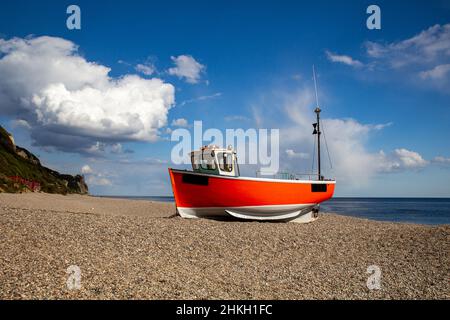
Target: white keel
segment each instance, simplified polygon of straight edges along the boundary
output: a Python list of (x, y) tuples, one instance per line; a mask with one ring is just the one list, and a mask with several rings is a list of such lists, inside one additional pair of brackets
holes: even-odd
[(316, 220), (318, 215), (312, 210), (318, 207), (314, 204), (297, 204), (293, 205), (256, 206), (226, 208), (220, 207), (198, 208), (177, 208), (179, 215), (184, 218), (197, 218), (232, 217), (244, 220), (269, 221), (292, 221), (298, 223), (308, 223)]

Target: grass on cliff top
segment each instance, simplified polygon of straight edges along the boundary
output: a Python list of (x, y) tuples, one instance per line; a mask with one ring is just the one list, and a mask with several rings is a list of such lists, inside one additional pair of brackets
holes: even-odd
[(45, 168), (34, 164), (24, 159), (19, 156), (8, 151), (4, 147), (0, 146), (0, 173), (7, 177), (14, 176), (19, 176), (25, 179), (39, 182), (41, 185), (41, 190), (50, 193), (60, 193), (64, 194), (68, 192), (67, 186), (63, 182), (53, 175)]
[[(9, 133), (0, 125), (0, 192), (19, 192), (26, 187), (7, 178), (13, 176), (18, 176), (31, 181), (39, 182), (41, 186), (41, 191), (49, 193), (57, 193), (61, 194), (74, 193), (79, 193), (78, 186), (74, 186), (74, 183), (69, 181), (72, 176), (68, 175), (62, 175), (57, 172), (42, 166), (38, 163), (34, 163), (18, 155), (11, 144)], [(37, 160), (34, 155), (24, 148), (20, 148), (20, 152), (25, 152), (30, 159)]]

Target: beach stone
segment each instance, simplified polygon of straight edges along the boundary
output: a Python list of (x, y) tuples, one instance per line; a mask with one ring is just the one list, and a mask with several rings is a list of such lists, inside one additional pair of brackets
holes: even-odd
[[(174, 205), (170, 203), (100, 198), (74, 195), (66, 196), (40, 194), (0, 195), (0, 299), (449, 299), (449, 260), (450, 226), (433, 226), (380, 222), (322, 213), (318, 220), (309, 224), (285, 223), (267, 223), (240, 221), (188, 220), (173, 216)], [(377, 265), (381, 271), (381, 290), (370, 290), (367, 286), (368, 277), (367, 267)], [(80, 288), (70, 289), (66, 283), (73, 274), (66, 272), (71, 265), (80, 268)]]

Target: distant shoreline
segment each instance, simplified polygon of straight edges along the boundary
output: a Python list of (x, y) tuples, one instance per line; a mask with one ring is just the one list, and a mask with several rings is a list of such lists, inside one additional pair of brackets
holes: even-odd
[[(410, 223), (432, 225), (441, 225), (450, 224), (450, 198), (386, 198), (374, 197), (370, 198), (364, 197), (336, 197), (321, 204), (322, 212), (331, 212), (342, 215), (378, 221), (394, 222), (401, 223)], [(100, 198), (123, 199), (157, 201), (170, 203), (174, 203), (174, 196), (96, 196)]]
[[(450, 197), (338, 197), (334, 196), (333, 199), (437, 199), (450, 200)], [(131, 196), (123, 195), (106, 195), (90, 194), (90, 196), (104, 198), (124, 198), (122, 199), (131, 198), (173, 198), (173, 196), (169, 195), (168, 196), (164, 195), (163, 196), (147, 195), (141, 195), (143, 196), (135, 195)]]

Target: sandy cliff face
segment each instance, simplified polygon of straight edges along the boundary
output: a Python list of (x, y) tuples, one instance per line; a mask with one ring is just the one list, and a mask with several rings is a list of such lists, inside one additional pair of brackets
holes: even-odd
[(61, 174), (58, 172), (42, 166), (38, 158), (33, 154), (24, 148), (15, 145), (13, 136), (2, 127), (0, 125), (0, 192), (18, 192), (39, 191), (51, 193), (69, 194), (67, 193), (88, 194), (88, 187), (84, 180), (84, 176), (78, 175), (73, 176), (66, 174)]
[(0, 127), (0, 145), (9, 150), (15, 151), (16, 146), (12, 135), (8, 132), (1, 126)]

